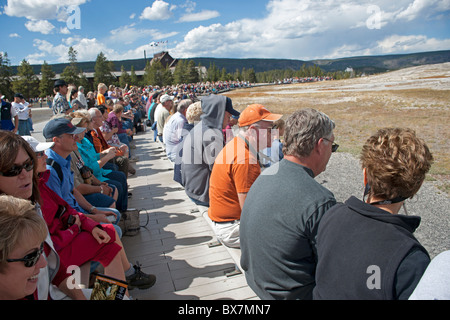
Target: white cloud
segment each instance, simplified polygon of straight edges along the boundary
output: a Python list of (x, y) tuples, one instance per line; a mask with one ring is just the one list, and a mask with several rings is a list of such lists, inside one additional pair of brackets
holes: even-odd
[(182, 16), (179, 20), (179, 22), (192, 22), (209, 20), (220, 16), (220, 12), (213, 10), (202, 10), (201, 12), (195, 13), (188, 13)]
[(180, 4), (179, 7), (184, 8), (187, 13), (192, 13), (194, 11), (197, 4), (195, 2), (188, 0), (183, 4)]
[(36, 53), (28, 55), (26, 58), (29, 64), (33, 65), (34, 64), (43, 64), (45, 60), (45, 53), (41, 52), (40, 53)]
[(154, 1), (151, 7), (146, 7), (142, 13), (139, 19), (156, 20), (166, 20), (170, 18), (173, 14), (172, 11), (176, 6), (170, 6), (170, 4), (161, 0), (158, 0)]
[[(413, 29), (408, 29), (409, 25), (416, 27), (418, 23), (448, 15), (450, 8), (450, 0), (378, 0), (374, 6), (372, 0), (348, 0), (344, 1), (322, 0), (271, 0), (267, 3), (265, 16), (255, 19), (242, 19), (223, 23), (205, 24), (187, 31), (182, 39), (171, 39), (169, 50), (172, 56), (179, 58), (208, 57), (241, 58), (284, 58), (309, 60), (323, 58), (335, 58), (364, 55), (416, 52), (424, 51), (446, 50), (450, 48), (450, 40), (431, 35), (425, 30), (418, 35), (411, 34)], [(157, 49), (149, 45), (153, 41), (158, 41), (173, 37), (180, 32), (148, 27), (149, 22), (134, 20), (135, 23), (112, 30), (103, 38), (72, 36), (66, 37), (57, 43), (56, 36), (51, 42), (36, 39), (33, 44), (35, 51), (26, 58), (36, 61), (44, 59), (50, 63), (68, 62), (67, 54), (69, 46), (73, 46), (78, 53), (78, 61), (94, 61), (101, 50), (111, 60), (142, 58), (144, 50), (149, 54)], [(196, 3), (190, 0), (186, 0), (177, 5), (181, 17), (178, 21), (199, 21), (219, 16), (218, 11), (204, 10), (196, 13)], [(175, 7), (162, 0), (156, 0), (143, 10), (140, 19), (155, 20), (167, 19), (173, 16)], [(374, 13), (379, 13), (379, 29), (368, 28), (368, 21), (374, 17)], [(64, 26), (53, 29), (48, 25), (47, 32), (66, 34), (70, 31)], [(44, 0), (20, 0), (26, 8), (31, 8), (30, 2), (44, 3)], [(43, 14), (34, 13), (41, 18), (31, 21), (52, 21)], [(47, 2), (56, 6), (57, 0), (47, 0)], [(8, 7), (12, 3), (18, 4), (18, 0), (9, 0)], [(379, 11), (370, 12), (371, 5)], [(67, 4), (67, 0), (59, 0), (58, 3)], [(73, 0), (72, 2), (85, 2), (88, 0)], [(174, 31), (179, 24), (174, 24)], [(137, 18), (138, 14), (129, 18)]]
[[(208, 56), (235, 58), (278, 58), (309, 59), (350, 56), (396, 52), (403, 53), (421, 48), (425, 51), (429, 51), (433, 48), (448, 49), (447, 39), (441, 40), (429, 38), (423, 39), (418, 36), (397, 39), (395, 43), (390, 43), (394, 38), (389, 38), (390, 34), (394, 33), (400, 23), (403, 27), (409, 23), (422, 22), (423, 18), (431, 19), (450, 7), (450, 0), (395, 0), (380, 0), (376, 2), (369, 0), (358, 1), (354, 0), (340, 1), (324, 0), (320, 1), (300, 0), (270, 0), (266, 7), (267, 15), (259, 19), (243, 19), (224, 24), (220, 23), (197, 27), (186, 33), (184, 40), (178, 43), (170, 52), (174, 57), (181, 58)], [(390, 33), (390, 28), (395, 31)]]
[(107, 56), (112, 56), (117, 55), (116, 51), (109, 48), (95, 38), (90, 38), (71, 37), (63, 39), (62, 43), (58, 45), (54, 45), (48, 41), (34, 38), (33, 45), (39, 52), (31, 54), (26, 57), (27, 60), (36, 57), (41, 57), (43, 53), (49, 63), (64, 63), (68, 62), (68, 50), (71, 45), (77, 52), (77, 61), (95, 61), (99, 53), (102, 52)]
[(15, 33), (11, 33), (10, 35), (9, 33), (9, 37), (12, 38), (21, 38), (19, 34)]
[(425, 10), (431, 6), (435, 6), (436, 2), (440, 2), (440, 0), (437, 1), (433, 0), (414, 0), (413, 2), (409, 4), (407, 8), (399, 13), (396, 17), (398, 19), (406, 19), (407, 21), (411, 21), (415, 19)]
[(397, 35), (393, 35), (377, 42), (377, 49), (381, 51), (381, 53), (386, 54), (398, 52), (420, 52), (431, 51), (448, 50), (450, 47), (450, 39), (444, 39), (442, 40), (434, 38), (429, 38), (424, 35), (411, 35), (407, 36)]
[(25, 17), (31, 20), (45, 20), (58, 19), (61, 15), (65, 15), (65, 11), (68, 6), (75, 5), (75, 6), (83, 4), (89, 0), (19, 0), (8, 0), (6, 6), (4, 6), (4, 13), (10, 16), (21, 17)]
[(144, 38), (148, 38), (152, 40), (158, 40), (172, 37), (178, 34), (178, 32), (168, 32), (164, 33), (156, 29), (135, 29), (135, 24), (131, 24), (131, 25), (118, 28), (110, 31), (111, 36), (109, 37), (109, 41), (122, 43), (125, 44), (130, 44), (135, 42), (136, 40)]
[(66, 27), (61, 27), (59, 32), (61, 33), (59, 34), (70, 34), (70, 30)]
[(128, 50), (124, 52), (119, 52), (111, 48), (101, 41), (95, 38), (83, 38), (76, 36), (63, 39), (61, 44), (55, 45), (46, 40), (34, 39), (33, 44), (37, 51), (37, 52), (28, 55), (25, 59), (34, 63), (41, 63), (45, 60), (49, 63), (68, 63), (68, 50), (71, 45), (77, 52), (77, 61), (95, 61), (100, 52), (104, 53), (108, 60), (125, 60), (143, 58), (143, 53), (145, 49), (149, 55), (155, 49), (149, 45), (150, 43), (134, 48)]
[(39, 32), (43, 34), (50, 34), (53, 30), (56, 27), (48, 21), (46, 20), (30, 20), (26, 22), (25, 26), (29, 31), (34, 32)]

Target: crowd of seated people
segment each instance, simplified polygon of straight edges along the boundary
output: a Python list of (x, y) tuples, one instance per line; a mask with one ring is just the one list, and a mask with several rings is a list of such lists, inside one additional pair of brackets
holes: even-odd
[[(329, 116), (315, 109), (301, 109), (286, 117), (271, 112), (262, 104), (251, 104), (240, 112), (234, 109), (232, 100), (202, 86), (186, 85), (167, 88), (139, 87), (125, 89), (99, 84), (97, 93), (86, 95), (87, 99), (96, 99), (93, 104), (75, 109), (76, 101), (49, 120), (43, 132), (46, 141), (39, 141), (30, 136), (21, 136), (6, 130), (0, 130), (0, 293), (0, 299), (89, 299), (89, 291), (82, 289), (89, 285), (89, 273), (100, 263), (108, 275), (127, 282), (130, 288), (149, 289), (156, 283), (156, 276), (142, 272), (139, 262), (131, 264), (121, 241), (122, 231), (117, 224), (122, 214), (127, 212), (129, 194), (127, 180), (137, 172), (131, 165), (139, 160), (132, 157), (133, 141), (141, 125), (146, 121), (157, 133), (154, 140), (162, 145), (174, 169), (174, 179), (183, 186), (186, 194), (213, 223), (213, 230), (222, 245), (241, 249), (240, 262), (248, 284), (261, 299), (403, 299), (449, 299), (450, 288), (442, 269), (449, 271), (449, 257), (445, 252), (432, 261), (425, 247), (412, 235), (420, 223), (420, 217), (407, 215), (405, 202), (417, 194), (434, 159), (426, 143), (409, 128), (384, 128), (370, 134), (362, 149), (360, 158), (365, 188), (363, 199), (353, 196), (343, 203), (338, 203), (332, 192), (313, 179), (326, 169), (329, 160), (339, 147), (334, 131), (336, 124)], [(69, 265), (81, 268), (82, 280), (79, 287), (68, 287)], [(236, 84), (226, 83), (213, 87), (221, 90)]]

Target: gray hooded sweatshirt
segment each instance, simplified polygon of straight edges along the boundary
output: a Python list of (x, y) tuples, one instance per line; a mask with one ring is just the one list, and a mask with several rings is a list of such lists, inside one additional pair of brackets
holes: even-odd
[(209, 184), (210, 176), (215, 159), (224, 146), (223, 139), (222, 128), (225, 112), (228, 97), (217, 95), (211, 95), (202, 98), (202, 112), (201, 121), (192, 129), (186, 137), (183, 144), (183, 153), (181, 167), (182, 184), (185, 188), (186, 194), (192, 198), (205, 203), (209, 203)]

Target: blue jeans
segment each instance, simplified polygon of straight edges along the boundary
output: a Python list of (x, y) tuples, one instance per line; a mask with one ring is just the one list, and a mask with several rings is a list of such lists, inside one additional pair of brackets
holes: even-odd
[(18, 131), (19, 135), (23, 136), (27, 136), (31, 135), (29, 125), (28, 120), (19, 120)]
[(126, 178), (125, 174), (121, 171), (112, 171), (112, 172), (104, 176), (108, 179), (106, 182), (113, 185), (117, 188), (119, 195), (116, 203), (116, 207), (119, 211), (123, 211), (127, 210), (128, 204), (128, 187)]
[[(90, 203), (96, 207), (102, 207), (109, 208), (115, 201), (113, 197), (112, 196), (108, 196), (104, 194), (98, 193), (91, 193), (93, 194), (84, 195), (85, 199)], [(112, 195), (115, 191), (115, 186), (113, 185), (108, 185), (113, 188), (113, 190)]]
[[(125, 133), (120, 133), (122, 134), (117, 134), (118, 137), (121, 142), (127, 145), (128, 149), (131, 150), (130, 147), (130, 141), (129, 136)], [(131, 152), (130, 153), (131, 155)]]
[(157, 126), (157, 122), (155, 121), (152, 125), (152, 127), (151, 128), (154, 133), (154, 140), (156, 143), (157, 139), (157, 133), (158, 135)]

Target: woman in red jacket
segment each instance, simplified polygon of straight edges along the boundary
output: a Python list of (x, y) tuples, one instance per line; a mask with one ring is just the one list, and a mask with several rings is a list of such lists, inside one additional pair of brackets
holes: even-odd
[[(55, 194), (48, 190), (44, 182), (46, 178), (46, 168), (45, 161), (46, 155), (42, 156), (42, 152), (52, 144), (45, 144), (46, 148), (34, 149), (22, 137), (6, 131), (0, 131), (0, 192), (19, 198), (31, 200), (36, 206), (38, 214), (42, 216), (47, 223), (50, 235), (46, 240), (44, 250), (48, 263), (48, 272), (39, 275), (42, 284), (39, 288), (39, 299), (47, 299), (48, 295), (53, 299), (61, 299), (65, 296), (53, 290), (50, 282), (73, 299), (85, 299), (80, 290), (68, 288), (69, 284), (67, 280), (73, 273), (66, 273), (72, 265), (81, 266), (92, 261), (98, 261), (104, 264), (106, 274), (115, 278), (128, 281), (130, 287), (148, 288), (154, 284), (156, 280), (154, 276), (143, 273), (138, 266), (131, 265), (127, 258), (119, 238), (114, 229), (106, 225), (99, 225), (76, 211)], [(41, 182), (38, 176), (38, 172), (42, 173)], [(69, 221), (69, 216), (73, 216), (73, 221)]]
[(139, 287), (147, 288), (153, 285), (156, 279), (153, 275), (148, 275), (140, 271), (140, 267), (131, 265), (128, 260), (117, 232), (112, 224), (100, 224), (74, 209), (69, 205), (52, 190), (46, 184), (51, 173), (46, 168), (47, 155), (43, 152), (51, 146), (51, 144), (40, 143), (31, 136), (23, 137), (30, 145), (36, 153), (36, 164), (39, 177), (39, 187), (42, 212), (47, 225), (55, 248), (59, 255), (62, 262), (65, 266), (81, 266), (92, 261), (97, 261), (105, 267), (105, 274), (120, 280), (127, 281), (130, 287), (135, 287), (134, 282), (139, 281)]

